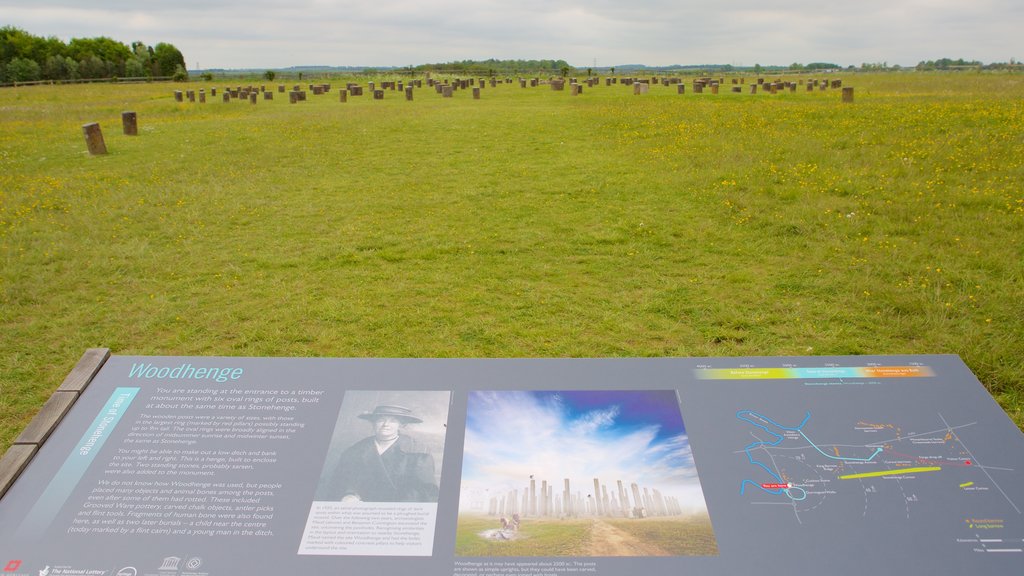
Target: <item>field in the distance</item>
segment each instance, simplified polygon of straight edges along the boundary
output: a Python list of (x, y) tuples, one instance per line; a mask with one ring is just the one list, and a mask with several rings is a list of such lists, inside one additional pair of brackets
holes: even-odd
[[(839, 75), (856, 90), (855, 104), (841, 104), (839, 90), (777, 94), (676, 94), (676, 88), (655, 86), (643, 97), (622, 86), (587, 88), (582, 96), (509, 85), (485, 88), (478, 102), (466, 91), (446, 100), (425, 87), (408, 103), (395, 91), (376, 102), (368, 95), (339, 104), (336, 91), (293, 106), (280, 93), (272, 103), (174, 103), (172, 90), (220, 87), (238, 82), (0, 88), (0, 449), (6, 448), (88, 347), (109, 347), (117, 354), (308, 356), (674, 356), (959, 353), (1020, 426), (1024, 419), (1024, 76), (1000, 74)], [(100, 121), (110, 155), (89, 157), (80, 125)], [(138, 112), (140, 136), (120, 135), (120, 112)]]

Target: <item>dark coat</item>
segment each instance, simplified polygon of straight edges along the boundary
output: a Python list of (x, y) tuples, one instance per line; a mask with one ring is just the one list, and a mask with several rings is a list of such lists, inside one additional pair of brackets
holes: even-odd
[(402, 435), (382, 454), (378, 454), (372, 436), (355, 443), (342, 453), (335, 468), (325, 495), (325, 500), (340, 500), (346, 496), (354, 495), (367, 502), (436, 502), (438, 498), (438, 489), (434, 479), (434, 461), (432, 455), (423, 447), (409, 437)]

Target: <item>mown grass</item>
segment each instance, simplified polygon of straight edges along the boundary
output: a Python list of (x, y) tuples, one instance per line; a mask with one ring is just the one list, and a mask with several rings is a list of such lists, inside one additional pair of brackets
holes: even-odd
[(493, 530), (499, 527), (495, 518), (488, 518), (460, 516), (456, 532), (455, 555), (460, 556), (567, 556), (580, 555), (586, 542), (591, 520), (566, 520), (552, 521), (536, 520), (523, 523), (515, 539), (499, 541), (484, 538), (479, 534), (487, 530)]
[(646, 544), (654, 545), (672, 555), (681, 556), (714, 556), (718, 554), (717, 541), (709, 518), (705, 515), (676, 519), (647, 518), (639, 520), (619, 519), (604, 519), (607, 523), (635, 537)]
[[(856, 103), (844, 106), (837, 91), (770, 95), (685, 94), (657, 86), (643, 97), (622, 86), (588, 88), (582, 96), (506, 85), (444, 99), (425, 88), (410, 103), (391, 91), (383, 102), (365, 96), (340, 104), (335, 91), (292, 106), (278, 93), (274, 102), (178, 104), (171, 98), (175, 85), (24, 87), (0, 90), (0, 450), (8, 445), (88, 347), (104, 346), (120, 354), (324, 356), (680, 356), (959, 353), (1020, 427), (1024, 423), (1024, 76), (972, 74), (859, 75), (843, 77), (856, 91)], [(80, 125), (99, 120), (111, 154), (92, 158), (86, 153)], [(140, 137), (120, 136), (120, 111), (138, 112)]]

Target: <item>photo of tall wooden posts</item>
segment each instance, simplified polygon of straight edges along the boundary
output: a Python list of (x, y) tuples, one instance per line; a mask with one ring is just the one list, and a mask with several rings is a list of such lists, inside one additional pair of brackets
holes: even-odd
[(719, 553), (675, 390), (647, 391), (474, 391), (469, 396), (456, 544), (457, 556), (713, 556)]

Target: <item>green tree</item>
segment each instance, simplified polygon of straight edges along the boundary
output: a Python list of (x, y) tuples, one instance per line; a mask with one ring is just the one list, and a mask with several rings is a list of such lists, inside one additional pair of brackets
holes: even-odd
[[(137, 41), (132, 43), (132, 49), (133, 57), (125, 64), (125, 74), (130, 77), (139, 77), (143, 76), (150, 77), (153, 75), (154, 62), (153, 49), (142, 42)], [(141, 72), (138, 71), (141, 67)]]
[(94, 55), (89, 55), (79, 60), (78, 65), (79, 73), (82, 78), (89, 79), (106, 78), (111, 76), (109, 68), (106, 62)]
[(276, 78), (276, 73), (272, 70), (268, 70), (264, 72), (263, 77), (268, 81), (272, 81)]
[(20, 29), (10, 26), (0, 28), (0, 61), (9, 62), (15, 58), (29, 59), (38, 63), (44, 61), (48, 55), (48, 44), (44, 39), (34, 36)]
[(98, 37), (94, 38), (73, 38), (68, 45), (68, 55), (79, 61), (86, 60), (93, 56), (104, 62), (103, 70), (99, 76), (87, 76), (88, 77), (100, 78), (124, 75), (126, 62), (135, 56), (127, 45), (106, 37)]
[(159, 43), (154, 46), (154, 58), (156, 75), (163, 76), (173, 76), (179, 65), (183, 70), (186, 68), (184, 56), (176, 47), (168, 43)]
[(42, 68), (42, 75), (44, 79), (57, 80), (66, 80), (78, 78), (78, 64), (73, 58), (55, 55), (47, 58)]
[(136, 58), (133, 58), (125, 63), (125, 76), (131, 78), (146, 77), (149, 70), (147, 66), (146, 66)]
[(27, 58), (19, 58), (17, 57), (10, 60), (6, 65), (6, 80), (10, 82), (24, 82), (41, 80), (41, 69), (38, 63)]

